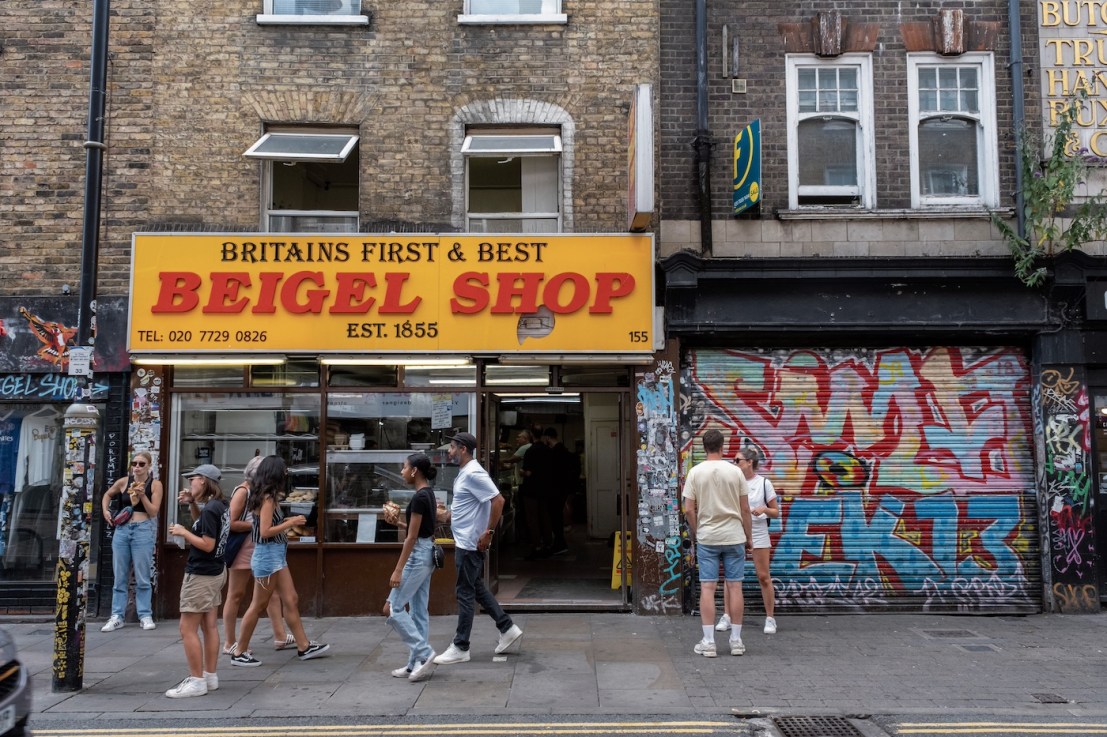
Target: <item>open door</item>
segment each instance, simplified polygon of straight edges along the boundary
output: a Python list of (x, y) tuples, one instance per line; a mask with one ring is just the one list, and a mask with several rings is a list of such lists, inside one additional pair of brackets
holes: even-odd
[(493, 394), (485, 394), (480, 425), (480, 434), (483, 457), (479, 459), (499, 489), (505, 500), (502, 517), (491, 547), (486, 555), (485, 572), (486, 586), (495, 594), (499, 589), (499, 556), (504, 538), (509, 536), (513, 525), (513, 509), (512, 490), (510, 484), (504, 486), (501, 469), (500, 417), (501, 399)]

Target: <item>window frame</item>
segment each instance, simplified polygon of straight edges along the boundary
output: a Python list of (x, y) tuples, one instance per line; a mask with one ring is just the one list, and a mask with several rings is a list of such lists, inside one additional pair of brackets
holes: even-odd
[(474, 12), (474, 0), (464, 0), (463, 12), (456, 18), (459, 24), (489, 25), (500, 24), (567, 24), (567, 15), (562, 12), (562, 0), (542, 0), (542, 11), (536, 14), (516, 13), (484, 13)]
[[(871, 53), (848, 53), (832, 59), (826, 59), (810, 54), (787, 54), (786, 60), (787, 130), (789, 197), (789, 209), (876, 209), (875, 136), (875, 120), (873, 106), (873, 70)], [(859, 204), (855, 206), (811, 204), (800, 204), (799, 138), (798, 127), (801, 122), (819, 117), (850, 119), (858, 124), (858, 142), (857, 183)], [(856, 68), (858, 79), (858, 109), (855, 114), (839, 112), (829, 115), (822, 113), (800, 113), (799, 108), (799, 69), (804, 68), (847, 68)], [(805, 189), (825, 189), (808, 185)], [(819, 194), (814, 191), (804, 194)]]
[[(997, 122), (995, 97), (996, 91), (994, 55), (990, 52), (969, 52), (952, 58), (928, 52), (907, 53), (908, 113), (911, 189), (912, 208), (921, 209), (932, 207), (959, 206), (994, 208), (999, 206), (999, 174)], [(919, 125), (923, 120), (943, 116), (939, 115), (923, 115), (920, 110), (919, 97), (919, 73), (922, 68), (976, 67), (978, 82), (978, 110), (977, 114), (959, 113), (950, 117), (977, 121), (977, 171), (979, 195), (923, 195), (921, 188), (921, 167), (919, 144)]]
[[(260, 193), (260, 232), (357, 232), (360, 228), (360, 210), (318, 210), (274, 209), (270, 207), (274, 183), (273, 166), (289, 162), (304, 162), (343, 163), (359, 147), (361, 139), (357, 129), (284, 126), (269, 126), (263, 134), (243, 155), (254, 160), (260, 160), (261, 166)], [(294, 154), (283, 156), (273, 153), (257, 153), (257, 149), (281, 134), (295, 134), (301, 136), (315, 135), (349, 139), (337, 156), (331, 155)], [(354, 219), (352, 225), (343, 225), (337, 229), (320, 231), (319, 229), (293, 230), (277, 229), (273, 227), (274, 218), (282, 217), (295, 218), (309, 217)], [(361, 172), (357, 177), (358, 194), (357, 199), (360, 203)]]
[[(561, 131), (548, 128), (523, 128), (466, 129), (461, 149), (464, 171), (464, 213), (465, 229), (470, 232), (501, 232), (495, 229), (474, 229), (473, 220), (513, 221), (534, 220), (547, 220), (555, 223), (553, 230), (542, 230), (533, 232), (563, 232), (564, 214), (562, 210), (564, 164)], [(556, 211), (538, 211), (474, 212), (470, 210), (470, 198), (471, 194), (469, 161), (473, 158), (489, 158), (502, 155), (520, 158), (537, 158), (553, 160), (556, 173), (554, 177)], [(537, 142), (541, 139), (548, 139), (547, 145), (540, 147), (515, 147), (504, 145), (489, 147), (479, 147), (474, 139), (482, 138), (517, 139)], [(525, 182), (520, 182), (520, 187), (525, 187)]]
[(370, 20), (368, 16), (362, 13), (362, 5), (361, 0), (340, 0), (344, 6), (353, 11), (353, 5), (357, 5), (356, 12), (337, 14), (324, 14), (312, 15), (274, 12), (276, 0), (263, 0), (263, 12), (256, 16), (256, 24), (261, 25), (368, 25)]

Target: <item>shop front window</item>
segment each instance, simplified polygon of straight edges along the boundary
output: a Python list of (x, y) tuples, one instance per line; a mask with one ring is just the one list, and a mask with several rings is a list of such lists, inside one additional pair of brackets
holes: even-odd
[(320, 467), (320, 400), (319, 395), (276, 392), (251, 394), (183, 393), (174, 396), (174, 415), (172, 447), (179, 450), (170, 457), (166, 495), (169, 502), (169, 524), (190, 519), (187, 506), (175, 504), (177, 492), (188, 484), (184, 474), (200, 464), (215, 464), (222, 472), (221, 487), (227, 495), (242, 480), (245, 464), (255, 455), (279, 455), (289, 467), (289, 485), (282, 505), (286, 514), (290, 512), (308, 515), (308, 526), (291, 530), (290, 541), (314, 542)]
[(61, 409), (52, 405), (0, 405), (0, 532), (0, 581), (31, 580), (49, 580), (53, 577), (58, 551), (57, 529), (64, 458), (63, 445), (63, 415)]
[(376, 543), (402, 541), (397, 529), (382, 519), (383, 505), (390, 500), (405, 508), (415, 490), (403, 483), (400, 472), (404, 460), (415, 451), (426, 452), (438, 469), (434, 490), (440, 502), (449, 503), (458, 468), (448, 462), (448, 436), (461, 431), (473, 432), (477, 396), (472, 392), (414, 393), (403, 392), (371, 393), (329, 393), (326, 426), (322, 433), (326, 443), (326, 476), (325, 539), (329, 542)]

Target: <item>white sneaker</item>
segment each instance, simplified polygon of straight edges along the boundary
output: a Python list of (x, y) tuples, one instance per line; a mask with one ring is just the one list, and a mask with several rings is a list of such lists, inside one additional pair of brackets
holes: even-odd
[(468, 650), (463, 651), (454, 644), (452, 642), (445, 652), (433, 658), (433, 663), (444, 665), (466, 662), (470, 661), (470, 654)]
[(713, 658), (717, 657), (717, 649), (714, 641), (701, 640), (694, 646), (694, 652), (708, 658)]
[(166, 691), (165, 695), (170, 698), (184, 698), (207, 695), (208, 689), (204, 678), (198, 678), (190, 676), (184, 679), (177, 686)]
[(205, 671), (203, 674), (203, 678), (209, 692), (212, 691), (218, 690), (219, 686), (219, 681), (217, 673), (210, 673)]
[(156, 625), (152, 617), (147, 616), (140, 619), (140, 623), (141, 629), (146, 630), (152, 630), (156, 629)]
[(123, 619), (113, 614), (101, 629), (102, 632), (112, 632), (125, 626)]
[(391, 671), (391, 676), (397, 678), (407, 678), (412, 674), (412, 669), (406, 666), (398, 668)]
[(518, 626), (513, 624), (506, 632), (501, 633), (497, 646), (495, 648), (495, 653), (499, 654), (511, 651), (512, 653), (519, 648), (516, 645), (524, 632)]
[(740, 656), (744, 654), (746, 650), (745, 646), (741, 639), (730, 639), (730, 652), (732, 656)]
[(715, 631), (730, 631), (732, 623), (728, 615), (724, 613), (715, 627)]
[(435, 660), (435, 654), (433, 650), (429, 657), (415, 668), (408, 677), (409, 682), (419, 682), (429, 679), (433, 673), (436, 667)]
[(775, 618), (771, 617), (767, 617), (765, 621), (764, 628), (764, 634), (775, 634), (777, 631), (777, 626)]

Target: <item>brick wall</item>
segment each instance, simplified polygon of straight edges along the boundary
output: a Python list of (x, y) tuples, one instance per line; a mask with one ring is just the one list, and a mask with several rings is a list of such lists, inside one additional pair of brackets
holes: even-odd
[[(788, 209), (785, 55), (779, 22), (808, 22), (817, 12), (837, 9), (849, 23), (878, 23), (879, 33), (872, 57), (875, 95), (877, 201), (879, 210), (910, 209), (910, 156), (907, 121), (906, 51), (899, 27), (902, 22), (932, 20), (943, 7), (962, 7), (966, 21), (995, 21), (1001, 24), (995, 56), (1001, 206), (1012, 206), (1015, 162), (1006, 2), (1001, 0), (952, 6), (941, 2), (918, 2), (909, 6), (871, 1), (837, 3), (832, 8), (816, 2), (708, 2), (709, 129), (712, 135), (712, 206), (715, 255), (934, 255), (1006, 253), (1004, 246), (985, 218), (900, 227), (888, 238), (882, 224), (842, 223), (834, 232), (822, 232), (823, 223), (775, 223), (775, 211)], [(661, 130), (659, 165), (661, 208), (661, 254), (700, 246), (693, 141), (696, 129), (695, 20), (692, 4), (679, 0), (661, 0), (662, 45)], [(762, 120), (762, 169), (764, 198), (759, 214), (731, 217), (732, 138), (751, 119)], [(730, 80), (722, 78), (722, 24), (740, 41), (739, 77), (747, 81), (747, 94), (732, 94)], [(1034, 6), (1023, 3), (1023, 50), (1032, 57), (1036, 48)], [(1026, 76), (1026, 115), (1029, 123), (1037, 125), (1039, 104), (1035, 78)], [(957, 247), (944, 240), (946, 235), (966, 240)], [(1036, 74), (1033, 64), (1026, 64), (1024, 71)], [(931, 240), (937, 233), (940, 246)]]
[[(447, 228), (459, 221), (453, 195), (451, 123), (458, 111), (481, 101), (507, 98), (549, 104), (571, 116), (575, 131), (571, 209), (575, 231), (623, 231), (626, 217), (626, 118), (635, 83), (656, 82), (660, 51), (656, 1), (628, 0), (606, 3), (564, 2), (567, 25), (459, 26), (462, 2), (364, 2), (371, 26), (258, 26), (263, 0), (138, 2), (112, 1), (107, 139), (99, 288), (104, 295), (125, 293), (132, 232), (168, 228), (255, 230), (260, 226), (260, 165), (242, 157), (267, 122), (358, 125), (361, 135), (360, 220)], [(58, 0), (8, 0), (0, 6), (5, 32), (1, 61), (0, 264), (10, 265), (21, 278), (5, 287), (13, 294), (50, 293), (79, 278), (91, 7), (86, 18)]]

